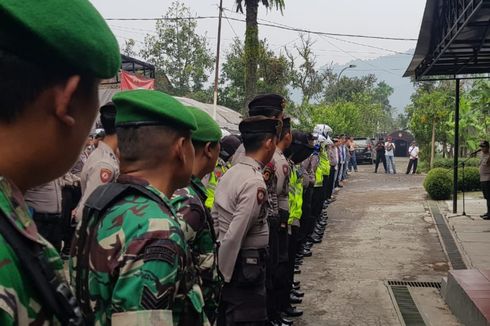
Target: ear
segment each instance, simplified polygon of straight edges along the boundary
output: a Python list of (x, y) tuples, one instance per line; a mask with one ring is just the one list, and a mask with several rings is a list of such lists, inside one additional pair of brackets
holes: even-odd
[(183, 164), (186, 162), (186, 156), (184, 148), (185, 148), (185, 144), (186, 138), (182, 137), (178, 137), (175, 143), (174, 149), (176, 158)]
[(203, 149), (203, 153), (206, 158), (211, 159), (212, 159), (213, 155), (212, 154), (213, 148), (212, 150), (211, 143), (209, 142), (207, 143), (206, 143)]
[(65, 83), (56, 86), (54, 92), (54, 96), (55, 114), (62, 123), (70, 127), (74, 125), (76, 121), (70, 110), (70, 105), (74, 95), (80, 83), (80, 75), (75, 75), (68, 78)]
[(268, 150), (275, 150), (278, 138), (278, 137), (267, 138), (265, 145), (266, 144), (267, 151)]

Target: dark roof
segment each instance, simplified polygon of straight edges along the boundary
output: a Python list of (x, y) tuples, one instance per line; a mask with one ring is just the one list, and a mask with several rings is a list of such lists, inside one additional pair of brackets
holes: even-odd
[(125, 71), (129, 71), (133, 72), (138, 71), (155, 71), (155, 67), (151, 64), (131, 57), (121, 54), (121, 69)]
[(427, 0), (417, 45), (413, 58), (403, 77), (413, 76), (418, 80), (428, 79), (432, 76), (447, 76), (447, 78), (454, 78), (460, 76), (490, 73), (490, 0)]

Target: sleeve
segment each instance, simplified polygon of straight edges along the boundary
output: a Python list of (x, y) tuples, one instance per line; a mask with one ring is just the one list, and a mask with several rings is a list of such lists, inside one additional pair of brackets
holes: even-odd
[(115, 180), (116, 176), (116, 172), (114, 168), (110, 164), (103, 162), (99, 162), (96, 166), (89, 170), (87, 176), (86, 185), (80, 201), (76, 209), (76, 217), (77, 221), (81, 220), (83, 213), (83, 208), (85, 203), (95, 189), (101, 185), (106, 184)]
[[(138, 325), (137, 321), (146, 320), (145, 325), (155, 325), (160, 324), (173, 325), (172, 309), (177, 306), (176, 301), (176, 295), (181, 292), (179, 287), (184, 285), (182, 278), (186, 264), (185, 253), (180, 245), (169, 237), (176, 235), (173, 231), (164, 228), (172, 229), (169, 225), (161, 224), (162, 231), (149, 231), (137, 237), (133, 237), (126, 245), (126, 249), (118, 259), (120, 263), (114, 272), (119, 275), (113, 288), (111, 297), (112, 311), (118, 311), (113, 317), (112, 324), (118, 325), (117, 320), (133, 321), (126, 325)], [(155, 320), (155, 322), (148, 323), (149, 320)], [(171, 233), (169, 235), (165, 236), (165, 232)], [(148, 317), (159, 317), (154, 319)]]
[(251, 181), (246, 183), (240, 192), (235, 211), (228, 229), (221, 242), (218, 255), (220, 263), (220, 268), (226, 282), (230, 282), (233, 274), (235, 263), (243, 241), (252, 225), (259, 218), (261, 206), (265, 200), (266, 194), (266, 190), (260, 182)]

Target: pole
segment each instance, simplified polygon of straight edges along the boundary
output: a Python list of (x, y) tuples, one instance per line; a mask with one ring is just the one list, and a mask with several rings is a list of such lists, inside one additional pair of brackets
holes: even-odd
[(220, 49), (221, 33), (221, 28), (222, 16), (223, 8), (222, 6), (223, 0), (220, 0), (219, 11), (218, 31), (217, 42), (216, 62), (215, 73), (214, 89), (213, 108), (213, 119), (216, 120), (217, 108), (218, 90), (219, 68)]
[(453, 176), (454, 174), (453, 203), (453, 213), (457, 213), (458, 203), (457, 204), (458, 181), (458, 168), (459, 146), (459, 136), (460, 104), (460, 80), (456, 78), (455, 101), (455, 127), (454, 150), (454, 165), (453, 170), (454, 168)]

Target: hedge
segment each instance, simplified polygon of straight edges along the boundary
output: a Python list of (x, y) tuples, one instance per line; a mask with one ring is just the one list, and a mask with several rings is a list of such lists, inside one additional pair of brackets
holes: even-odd
[[(435, 160), (434, 159), (433, 168), (441, 168), (452, 169), (454, 165), (454, 161), (453, 159), (445, 158), (439, 158)], [(479, 159), (477, 158), (471, 158), (466, 162), (465, 167), (478, 167), (479, 165)], [(460, 162), (466, 159), (464, 158), (460, 158)]]
[(458, 169), (458, 190), (461, 191), (463, 190), (467, 192), (468, 191), (477, 191), (481, 189), (480, 177), (479, 172), (479, 168), (469, 166), (471, 167), (465, 167), (465, 178), (464, 183), (463, 185), (463, 180), (462, 169)]
[(449, 199), (452, 191), (453, 185), (451, 170), (443, 168), (435, 168), (430, 170), (424, 181), (424, 187), (427, 192), (432, 199), (437, 200), (442, 200)]

